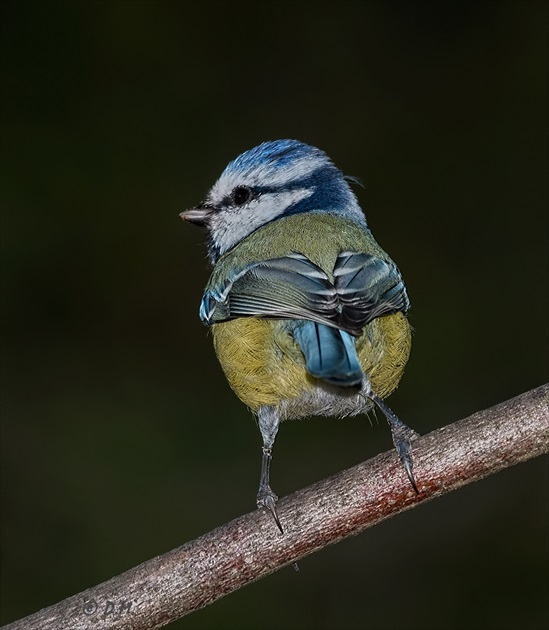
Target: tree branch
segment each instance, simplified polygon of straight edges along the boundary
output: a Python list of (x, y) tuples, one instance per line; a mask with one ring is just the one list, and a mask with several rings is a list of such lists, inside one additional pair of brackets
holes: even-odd
[(395, 453), (388, 452), (282, 499), (277, 506), (286, 534), (280, 535), (270, 515), (260, 511), (249, 513), (179, 548), (157, 557), (103, 583), (4, 627), (8, 630), (27, 630), (38, 628), (45, 630), (85, 630), (97, 627), (147, 629), (159, 628), (303, 557), (361, 531), (391, 516), (520, 462), (549, 452), (549, 383), (522, 395), (417, 439), (413, 444), (415, 472), (421, 494), (416, 496)]

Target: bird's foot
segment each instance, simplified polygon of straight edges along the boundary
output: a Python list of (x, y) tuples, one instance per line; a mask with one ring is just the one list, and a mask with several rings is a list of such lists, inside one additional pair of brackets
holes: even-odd
[(416, 494), (420, 494), (413, 472), (413, 466), (412, 449), (411, 445), (412, 441), (419, 437), (418, 433), (409, 427), (397, 417), (387, 405), (377, 396), (371, 392), (370, 396), (374, 403), (379, 407), (386, 417), (390, 427), (394, 446), (404, 467), (409, 480)]
[(416, 494), (420, 494), (413, 473), (413, 463), (411, 441), (419, 436), (419, 434), (410, 428), (401, 421), (398, 421), (401, 423), (396, 428), (392, 423), (391, 425), (392, 437), (395, 448), (404, 467), (409, 480)]
[(271, 490), (270, 486), (266, 486), (260, 487), (257, 497), (257, 507), (260, 509), (267, 509), (271, 514), (281, 534), (285, 533), (284, 532), (277, 513), (276, 506), (278, 499), (277, 495)]

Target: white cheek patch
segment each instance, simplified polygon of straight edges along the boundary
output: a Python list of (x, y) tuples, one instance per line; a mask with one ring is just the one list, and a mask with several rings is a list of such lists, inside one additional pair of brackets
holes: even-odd
[(212, 218), (210, 226), (210, 232), (213, 240), (221, 255), (233, 247), (243, 239), (261, 226), (284, 214), (289, 207), (313, 194), (313, 189), (298, 189), (289, 191), (262, 194), (259, 198), (241, 207), (235, 207), (217, 212)]

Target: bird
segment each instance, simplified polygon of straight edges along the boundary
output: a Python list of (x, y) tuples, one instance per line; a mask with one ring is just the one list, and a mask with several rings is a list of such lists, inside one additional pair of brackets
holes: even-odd
[(274, 443), (281, 421), (312, 416), (355, 416), (379, 408), (387, 419), (395, 447), (414, 491), (419, 493), (413, 471), (412, 442), (418, 435), (393, 413), (383, 400), (398, 386), (411, 350), (411, 328), (407, 315), (410, 303), (401, 273), (387, 253), (376, 242), (350, 184), (355, 179), (344, 175), (323, 150), (291, 138), (262, 142), (231, 160), (201, 203), (181, 213), (181, 219), (206, 229), (208, 258), (213, 268), (201, 301), (199, 315), (203, 323), (211, 328), (215, 352), (232, 390), (255, 415), (262, 439), (262, 464), (256, 506), (270, 512), (280, 532), (284, 532), (276, 507), (278, 498), (270, 486), (270, 470)]

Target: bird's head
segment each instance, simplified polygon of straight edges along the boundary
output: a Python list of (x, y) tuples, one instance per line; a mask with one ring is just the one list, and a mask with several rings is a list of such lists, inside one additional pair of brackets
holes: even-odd
[(180, 214), (183, 219), (206, 228), (209, 234), (209, 255), (212, 263), (257, 229), (268, 223), (289, 215), (306, 212), (333, 213), (366, 225), (365, 218), (349, 185), (342, 173), (321, 150), (295, 140), (278, 140), (263, 143), (241, 154), (227, 166), (202, 203), (195, 207)]

